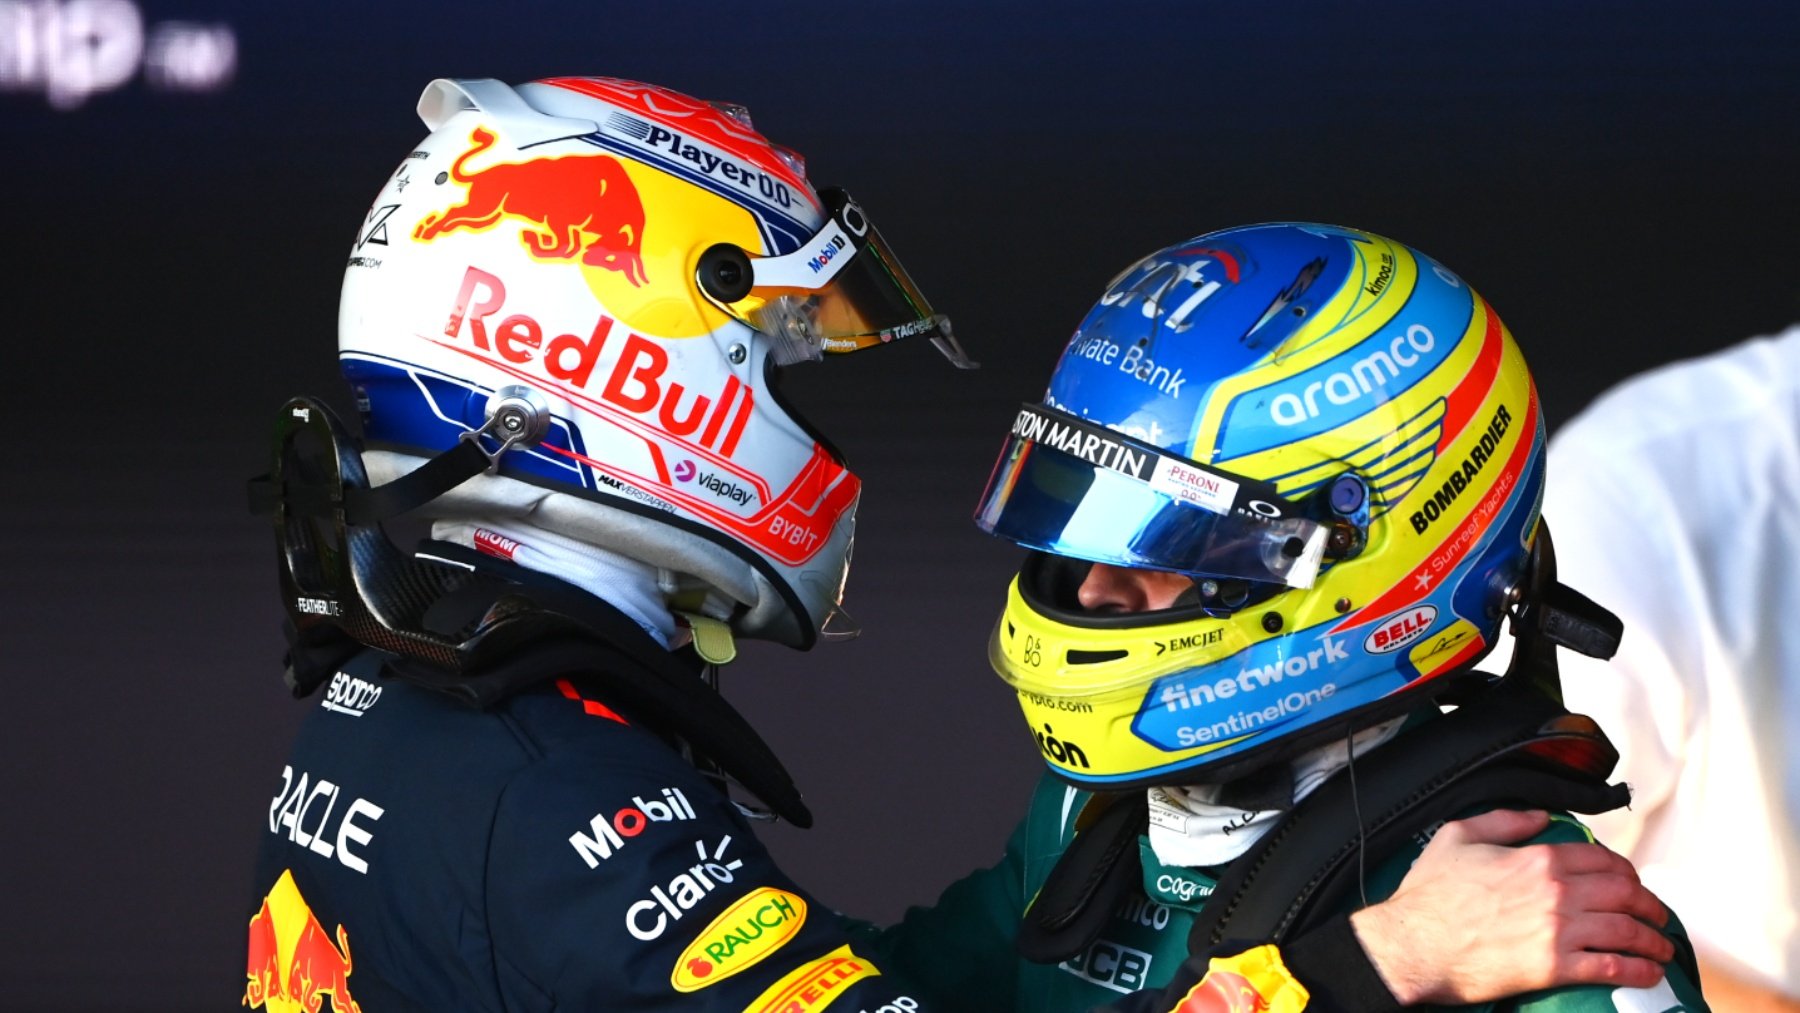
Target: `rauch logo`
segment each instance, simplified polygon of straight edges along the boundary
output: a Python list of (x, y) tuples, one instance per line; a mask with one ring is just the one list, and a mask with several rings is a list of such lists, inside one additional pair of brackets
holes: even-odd
[(807, 904), (803, 897), (778, 888), (760, 887), (735, 902), (698, 934), (679, 956), (671, 975), (671, 984), (678, 992), (694, 992), (747, 969), (772, 954), (798, 933), (806, 918)]

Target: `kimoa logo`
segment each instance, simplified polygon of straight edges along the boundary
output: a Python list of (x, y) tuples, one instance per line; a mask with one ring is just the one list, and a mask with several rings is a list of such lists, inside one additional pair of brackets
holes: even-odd
[(1246, 666), (1234, 676), (1227, 676), (1210, 683), (1200, 683), (1190, 686), (1184, 681), (1175, 681), (1163, 687), (1159, 699), (1170, 712), (1203, 706), (1244, 693), (1249, 693), (1266, 687), (1279, 685), (1284, 679), (1300, 677), (1348, 658), (1349, 654), (1339, 639), (1326, 635), (1319, 640), (1320, 647), (1284, 659), (1278, 658), (1265, 664)]
[(799, 932), (806, 918), (807, 904), (801, 896), (773, 887), (761, 887), (740, 898), (703, 929), (678, 957), (670, 978), (672, 988), (685, 993), (699, 990), (747, 969), (779, 949)]

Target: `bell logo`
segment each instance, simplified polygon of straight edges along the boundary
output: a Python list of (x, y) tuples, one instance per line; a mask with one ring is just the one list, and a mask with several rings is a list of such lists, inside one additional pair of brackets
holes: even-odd
[(772, 887), (761, 887), (740, 899), (724, 911), (693, 940), (677, 959), (670, 980), (673, 988), (684, 993), (697, 991), (749, 968), (779, 949), (798, 933), (805, 920), (808, 907), (803, 897)]
[(1383, 654), (1395, 652), (1421, 639), (1432, 627), (1437, 616), (1437, 609), (1431, 605), (1419, 605), (1388, 616), (1377, 623), (1375, 629), (1365, 638), (1365, 649), (1371, 653)]

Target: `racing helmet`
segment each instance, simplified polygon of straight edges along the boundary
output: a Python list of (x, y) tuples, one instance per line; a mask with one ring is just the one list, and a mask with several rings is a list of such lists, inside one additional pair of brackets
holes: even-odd
[(809, 648), (837, 607), (847, 571), (860, 484), (839, 453), (779, 393), (776, 374), (786, 366), (912, 337), (928, 338), (958, 365), (968, 366), (945, 318), (932, 312), (856, 201), (841, 191), (812, 187), (800, 157), (757, 134), (746, 111), (642, 83), (593, 77), (548, 79), (514, 87), (494, 80), (437, 80), (425, 89), (417, 109), (431, 133), (401, 160), (370, 207), (346, 266), (339, 313), (339, 360), (361, 410), (369, 482), (392, 482), (462, 441), (475, 440), (493, 460), (488, 470), (436, 498), (421, 513), (428, 517), (511, 518), (651, 564), (669, 597), (743, 635)]
[[(994, 668), (1014, 689), (1047, 764), (1070, 783), (1097, 789), (1227, 781), (1253, 768), (1414, 709), (1453, 686), (1495, 642), (1503, 617), (1518, 595), (1539, 518), (1545, 433), (1533, 382), (1517, 344), (1494, 310), (1455, 274), (1416, 250), (1377, 235), (1319, 224), (1264, 224), (1211, 233), (1150, 254), (1116, 277), (1064, 347), (1042, 402), (1020, 409), (975, 515), (980, 528), (1032, 550), (1011, 588), (989, 650)], [(1081, 609), (1076, 592), (1094, 563), (1186, 574), (1194, 585), (1169, 608), (1132, 614), (1097, 614)]]

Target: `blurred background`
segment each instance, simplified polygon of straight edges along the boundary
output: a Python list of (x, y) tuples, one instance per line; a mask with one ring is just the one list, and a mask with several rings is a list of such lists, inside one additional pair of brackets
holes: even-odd
[(1225, 225), (1289, 218), (1359, 226), (1409, 242), (1457, 271), (1493, 302), (1528, 351), (1553, 429), (1614, 380), (1654, 364), (1707, 351), (1800, 320), (1800, 14), (1787, 2), (1282, 3), (644, 3), (229, 3), (222, 0), (0, 0), (0, 99), (7, 220), (0, 238), (0, 358), (13, 391), (2, 403), (7, 464), (0, 485), (0, 771), (0, 909), (11, 926), (0, 954), (0, 1009), (149, 1011), (237, 1009), (254, 847), (302, 706), (285, 694), (270, 534), (244, 507), (243, 479), (262, 470), (274, 409), (296, 392), (344, 397), (334, 364), (336, 292), (355, 231), (390, 169), (425, 133), (412, 106), (432, 77), (618, 75), (749, 106), (762, 133), (807, 155), (814, 182), (851, 188), (984, 369), (957, 374), (926, 347), (886, 349), (791, 372), (790, 396), (847, 454), (867, 485), (847, 606), (866, 635), (804, 655), (758, 647), (725, 673), (725, 689), (785, 758), (820, 819), (812, 831), (773, 828), (768, 844), (828, 904), (885, 920), (999, 851), (1041, 765), (1008, 691), (988, 671), (984, 646), (1017, 555), (967, 520), (1017, 403), (1036, 399), (1060, 345), (1115, 272), (1150, 250)]

